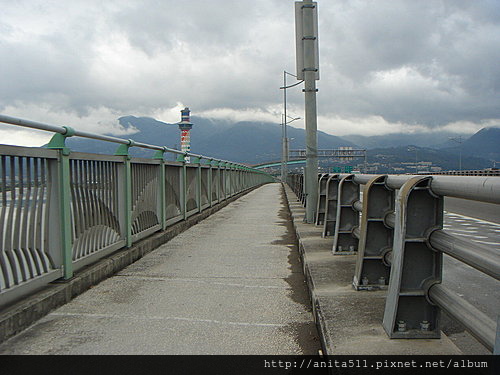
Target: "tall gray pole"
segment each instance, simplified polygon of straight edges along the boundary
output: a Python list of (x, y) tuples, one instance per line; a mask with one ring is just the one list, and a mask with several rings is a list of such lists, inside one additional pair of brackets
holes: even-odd
[(284, 121), (283, 119), (284, 127), (284, 142), (283, 158), (284, 160), (283, 175), (285, 182), (286, 182), (288, 171), (287, 167), (288, 157), (286, 144), (287, 138), (287, 128), (286, 130), (287, 122), (287, 99), (286, 92), (287, 88), (286, 79), (287, 72), (285, 70), (283, 73), (283, 84), (284, 90), (283, 88), (284, 96)]
[(285, 125), (286, 127), (283, 117), (284, 117), (282, 113), (281, 115), (282, 139), (282, 149), (281, 168), (281, 178), (282, 182), (285, 182), (285, 156)]
[(313, 4), (312, 0), (304, 0), (303, 10), (304, 70), (305, 114), (306, 142), (306, 163), (305, 176), (306, 198), (306, 212), (305, 221), (312, 224), (314, 221), (318, 197), (318, 169), (317, 146), (317, 128), (316, 81), (315, 83), (317, 67), (315, 63), (315, 42), (316, 37), (314, 31)]

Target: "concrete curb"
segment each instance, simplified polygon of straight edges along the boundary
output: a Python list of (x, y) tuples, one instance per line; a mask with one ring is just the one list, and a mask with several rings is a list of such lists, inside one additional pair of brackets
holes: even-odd
[(296, 234), (300, 254), (312, 304), (314, 317), (318, 330), (324, 354), (329, 355), (456, 355), (462, 353), (443, 332), (441, 339), (404, 339), (390, 340), (382, 327), (386, 291), (355, 291), (352, 284), (356, 259), (356, 255), (332, 255), (332, 238), (321, 238), (322, 229), (318, 226), (303, 223), (305, 209), (288, 186), (284, 185), (289, 208)]
[(179, 222), (136, 243), (129, 249), (121, 249), (116, 252), (77, 272), (73, 278), (65, 282), (54, 282), (44, 287), (40, 290), (9, 306), (0, 313), (0, 343), (20, 332), (53, 310), (65, 304), (91, 287), (108, 278), (189, 228), (246, 194), (261, 186), (257, 186), (242, 192), (197, 214), (190, 217), (185, 221)]

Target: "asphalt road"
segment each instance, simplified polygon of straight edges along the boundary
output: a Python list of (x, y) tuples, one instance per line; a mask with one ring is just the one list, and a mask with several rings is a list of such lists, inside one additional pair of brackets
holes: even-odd
[(489, 203), (477, 202), (469, 200), (455, 198), (445, 197), (445, 211), (475, 218), (495, 223), (500, 224), (500, 205), (496, 204)]
[[(500, 205), (453, 198), (445, 198), (445, 212), (444, 229), (453, 234), (478, 243), (497, 249), (500, 255)], [(451, 257), (444, 255), (443, 283), (487, 315), (496, 322), (497, 316), (500, 312), (500, 294), (499, 281), (474, 269)], [(443, 330), (455, 343), (461, 349), (468, 354), (489, 354), (489, 352), (466, 332), (464, 327), (444, 314), (443, 319)]]

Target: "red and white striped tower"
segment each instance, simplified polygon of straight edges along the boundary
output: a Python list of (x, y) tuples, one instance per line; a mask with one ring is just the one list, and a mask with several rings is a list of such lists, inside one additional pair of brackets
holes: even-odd
[[(181, 151), (186, 152), (190, 152), (190, 131), (193, 125), (190, 121), (190, 111), (188, 106), (181, 111), (181, 122), (177, 123), (181, 132)], [(190, 157), (186, 157), (185, 160), (188, 164), (190, 161)]]

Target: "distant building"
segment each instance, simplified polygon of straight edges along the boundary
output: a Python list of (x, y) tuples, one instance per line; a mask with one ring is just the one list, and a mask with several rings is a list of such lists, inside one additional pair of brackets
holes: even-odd
[[(181, 112), (181, 122), (177, 123), (181, 132), (181, 151), (190, 153), (190, 131), (193, 125), (190, 121), (190, 111), (188, 107), (185, 107)], [(187, 157), (186, 156), (185, 161), (189, 163), (191, 158)]]

